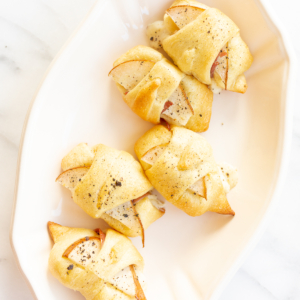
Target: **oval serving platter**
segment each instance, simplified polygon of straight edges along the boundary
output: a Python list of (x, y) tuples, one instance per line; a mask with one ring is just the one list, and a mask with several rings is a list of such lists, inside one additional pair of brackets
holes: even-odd
[[(254, 54), (254, 64), (246, 74), (249, 87), (245, 95), (227, 92), (214, 98), (213, 112), (209, 130), (203, 134), (212, 144), (217, 161), (227, 161), (239, 168), (239, 185), (229, 195), (229, 200), (236, 213), (235, 218), (209, 213), (193, 219), (167, 202), (167, 214), (146, 231), (146, 247), (142, 249), (140, 238), (132, 239), (144, 258), (146, 263), (145, 272), (148, 281), (147, 300), (162, 299), (216, 300), (241, 263), (261, 235), (273, 205), (278, 197), (287, 164), (291, 127), (291, 117), (294, 70), (294, 55), (278, 22), (271, 12), (268, 2), (251, 0), (240, 1), (236, 0), (202, 0), (206, 5), (219, 8), (232, 18), (240, 28), (242, 36)], [(168, 0), (99, 0), (52, 64), (31, 106), (25, 124), (20, 149), (15, 198), (15, 206), (11, 231), (11, 243), (19, 265), (36, 299), (50, 300), (69, 299), (84, 299), (81, 295), (62, 286), (49, 272), (47, 267), (48, 257), (52, 244), (48, 234), (46, 225), (49, 220), (68, 226), (94, 228), (107, 225), (89, 217), (72, 201), (68, 192), (54, 181), (60, 171), (60, 159), (79, 142), (86, 142), (90, 145), (102, 143), (134, 154), (133, 147), (136, 140), (152, 125), (140, 119), (126, 106), (112, 81), (107, 75), (117, 57), (132, 47), (141, 44), (147, 45), (145, 30), (148, 23), (162, 19), (164, 11), (173, 2)]]

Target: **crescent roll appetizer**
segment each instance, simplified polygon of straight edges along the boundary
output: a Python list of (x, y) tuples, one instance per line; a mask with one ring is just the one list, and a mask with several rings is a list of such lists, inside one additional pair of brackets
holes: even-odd
[(144, 244), (144, 230), (155, 221), (165, 214), (164, 204), (153, 195), (149, 193), (153, 188), (144, 173), (139, 163), (129, 153), (111, 148), (101, 144), (91, 147), (84, 143), (81, 143), (68, 153), (62, 160), (61, 166), (63, 171), (58, 177), (56, 181), (71, 191), (73, 200), (77, 204), (88, 214), (94, 218), (100, 218), (107, 222), (114, 229), (128, 236), (132, 237), (141, 236)]
[(212, 149), (209, 143), (200, 135), (182, 127), (172, 126), (170, 131), (162, 125), (157, 125), (144, 134), (135, 144), (135, 151), (145, 171), (146, 175), (154, 187), (170, 202), (191, 216), (198, 216), (208, 211), (224, 214), (235, 215), (227, 200), (226, 195), (237, 183), (238, 179), (237, 170), (228, 164), (217, 165), (213, 156)]
[(87, 229), (64, 227), (52, 222), (48, 222), (48, 228), (54, 243), (49, 259), (49, 268), (52, 275), (68, 288), (78, 291), (88, 300), (146, 300), (143, 290), (145, 287), (145, 280), (143, 274), (144, 261), (140, 254), (128, 238), (112, 229), (107, 230), (106, 234), (99, 229), (94, 231)]
[(135, 113), (143, 119), (154, 124), (159, 124), (162, 119), (171, 124), (182, 126), (197, 132), (202, 132), (208, 130), (211, 114), (213, 95), (206, 85), (201, 83), (192, 76), (188, 76), (183, 73), (160, 53), (150, 47), (142, 46), (137, 46), (124, 54), (115, 61), (109, 75), (115, 81), (118, 88), (122, 94), (125, 102)]
[(214, 93), (218, 93), (222, 90), (227, 90), (241, 93), (245, 93), (247, 89), (247, 85), (244, 72), (249, 69), (252, 63), (253, 59), (248, 47), (242, 39), (240, 35), (240, 30), (237, 26), (231, 19), (216, 8), (211, 8), (194, 0), (176, 0), (166, 12), (164, 17), (164, 21), (158, 21), (148, 26), (147, 33), (151, 46), (155, 48), (162, 47), (173, 60), (183, 73), (194, 76), (201, 82), (208, 85)]

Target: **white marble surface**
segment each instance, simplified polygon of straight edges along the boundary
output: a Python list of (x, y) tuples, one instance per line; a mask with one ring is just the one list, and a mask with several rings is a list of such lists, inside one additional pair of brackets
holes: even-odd
[[(70, 35), (96, 0), (0, 0), (0, 155), (0, 236), (1, 240), (0, 253), (0, 299), (27, 300), (33, 299), (30, 292), (16, 266), (9, 241), (9, 231), (13, 201), (18, 148), (24, 119), (30, 102), (50, 63)], [(223, 293), (221, 300), (254, 300), (271, 300), (275, 299), (286, 300), (293, 300), (300, 299), (300, 101), (295, 99), (293, 137), (289, 168), (281, 200), (275, 211), (264, 235)], [(299, 37), (300, 27), (300, 4), (298, 0), (288, 0), (284, 2), (277, 0), (269, 0), (290, 34), (290, 38), (295, 48), (296, 52), (300, 57), (300, 41)]]

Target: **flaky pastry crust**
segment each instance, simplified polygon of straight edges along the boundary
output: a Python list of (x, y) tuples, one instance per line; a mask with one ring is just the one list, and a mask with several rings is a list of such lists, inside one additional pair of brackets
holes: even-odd
[[(234, 215), (234, 211), (231, 208), (227, 200), (226, 193), (221, 178), (221, 170), (215, 162), (210, 144), (201, 136), (187, 129), (175, 126), (172, 126), (171, 131), (163, 126), (159, 125), (154, 127), (144, 134), (135, 144), (135, 151), (145, 171), (146, 175), (154, 187), (170, 202), (191, 216), (198, 216), (208, 211), (218, 212), (216, 213)], [(160, 145), (165, 145), (164, 149), (162, 153), (152, 164), (144, 160), (145, 155)], [(200, 180), (204, 180), (204, 187), (205, 191), (203, 195), (195, 192), (190, 187)], [(229, 189), (236, 185), (237, 180), (233, 180)]]
[[(151, 43), (155, 46), (152, 38), (155, 34), (163, 32), (160, 44), (174, 62), (184, 73), (195, 76), (201, 82), (210, 86), (212, 90), (224, 89), (235, 92), (245, 93), (247, 89), (247, 85), (244, 72), (249, 69), (252, 63), (253, 59), (248, 47), (242, 39), (240, 35), (240, 30), (234, 22), (227, 16), (216, 8), (211, 8), (194, 0), (177, 0), (171, 6), (169, 10), (165, 14), (163, 22), (158, 21), (150, 25), (147, 33)], [(172, 16), (172, 9), (181, 7), (183, 9), (190, 8), (198, 11), (199, 15), (187, 24), (176, 24), (176, 13)], [(218, 72), (214, 72), (214, 77), (211, 73), (213, 68), (217, 66), (216, 60), (222, 50), (226, 56), (220, 66), (227, 69), (222, 79)], [(183, 10), (181, 14), (188, 13)]]
[[(88, 214), (94, 218), (101, 218), (107, 222), (111, 227), (128, 236), (144, 236), (144, 230), (151, 224), (164, 215), (165, 210), (154, 205), (157, 201), (148, 192), (152, 190), (152, 186), (146, 177), (140, 164), (127, 152), (117, 150), (101, 144), (91, 147), (82, 142), (69, 152), (62, 160), (61, 167), (64, 172), (57, 178), (58, 182), (71, 190), (73, 200), (77, 204)], [(134, 204), (131, 200), (142, 198)], [(119, 213), (112, 210), (118, 208)]]
[(182, 88), (192, 108), (193, 113), (186, 124), (182, 126), (197, 132), (202, 132), (208, 130), (211, 114), (213, 95), (206, 85), (201, 83), (192, 76), (188, 76), (183, 73), (160, 53), (152, 48), (140, 45), (131, 49), (117, 59), (113, 64), (114, 68), (110, 73), (119, 66), (127, 62), (137, 61), (146, 62), (153, 62), (153, 66), (142, 80), (131, 90), (126, 90), (123, 86), (116, 82), (118, 88), (122, 94), (125, 102), (133, 111), (143, 119), (157, 125), (161, 122), (162, 114), (166, 103), (178, 87)]
[(87, 240), (93, 238), (99, 238), (99, 236), (95, 231), (87, 229), (65, 227), (49, 221), (48, 228), (51, 236), (55, 244), (51, 251), (49, 259), (49, 268), (52, 275), (68, 288), (78, 291), (88, 300), (113, 300), (117, 299), (124, 300), (134, 300), (135, 298), (123, 292), (108, 282), (113, 276), (126, 267), (132, 265), (136, 266), (139, 270), (143, 270), (144, 264), (143, 258), (128, 238), (117, 232), (111, 229), (107, 230), (105, 241), (95, 259), (84, 267), (76, 263), (64, 255), (66, 250), (75, 243), (80, 240)]

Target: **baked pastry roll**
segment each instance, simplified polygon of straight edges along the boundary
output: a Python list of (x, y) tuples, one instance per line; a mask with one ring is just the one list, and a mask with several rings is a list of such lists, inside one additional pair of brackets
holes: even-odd
[(140, 254), (129, 239), (123, 235), (111, 229), (107, 230), (106, 234), (99, 229), (94, 231), (87, 229), (64, 227), (52, 222), (48, 222), (48, 228), (54, 243), (49, 259), (49, 268), (52, 275), (68, 288), (78, 291), (88, 300), (132, 300), (137, 299), (146, 300), (143, 290), (145, 287), (145, 280), (143, 274), (144, 261)]
[(218, 93), (222, 90), (227, 90), (242, 93), (246, 93), (247, 85), (244, 72), (249, 69), (252, 63), (253, 59), (248, 47), (242, 39), (237, 26), (231, 19), (216, 8), (211, 8), (194, 0), (176, 0), (166, 12), (164, 17), (164, 21), (158, 21), (148, 26), (147, 33), (151, 46), (157, 48), (162, 47), (184, 73), (195, 76), (199, 81), (209, 86), (213, 92)]
[(150, 47), (142, 46), (137, 46), (124, 54), (113, 63), (114, 67), (108, 75), (112, 77), (123, 96), (123, 99), (132, 110), (143, 119), (154, 124), (159, 124), (162, 119), (171, 124), (182, 126), (197, 132), (202, 132), (208, 130), (211, 114), (213, 96), (212, 92), (203, 84), (198, 81), (192, 76), (187, 76), (183, 73), (160, 53)]
[(153, 188), (144, 173), (139, 163), (129, 153), (111, 148), (101, 144), (91, 147), (84, 143), (81, 143), (68, 153), (62, 160), (61, 166), (63, 171), (58, 177), (56, 181), (71, 191), (73, 200), (77, 204), (88, 214), (94, 218), (100, 218), (106, 221), (111, 227), (124, 234), (131, 237), (141, 236), (144, 242), (144, 230), (155, 221), (165, 214), (164, 204), (153, 195), (149, 193)]
[(231, 215), (235, 214), (228, 203), (226, 195), (237, 183), (237, 170), (228, 164), (218, 165), (215, 161), (210, 144), (200, 135), (181, 127), (172, 126), (171, 131), (161, 125), (154, 127), (143, 135), (135, 144), (135, 151), (148, 178), (154, 187), (170, 202), (191, 216), (198, 216), (208, 211)]

